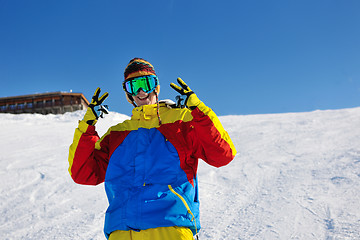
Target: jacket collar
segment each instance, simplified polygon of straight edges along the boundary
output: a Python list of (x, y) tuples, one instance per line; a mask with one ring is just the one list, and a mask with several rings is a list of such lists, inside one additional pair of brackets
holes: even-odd
[(157, 104), (153, 104), (151, 105), (145, 105), (138, 107), (134, 108), (132, 112), (132, 119), (142, 119), (149, 120), (155, 117), (157, 118)]

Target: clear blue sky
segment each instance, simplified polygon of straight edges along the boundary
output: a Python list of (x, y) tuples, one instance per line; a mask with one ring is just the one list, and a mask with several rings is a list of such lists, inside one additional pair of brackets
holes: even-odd
[(176, 94), (168, 85), (181, 76), (204, 102), (219, 115), (235, 115), (310, 111), (318, 109), (334, 109), (360, 106), (360, 0), (276, 0), (272, 1), (262, 0), (247, 1), (243, 0), (153, 0), (124, 1), (116, 0), (0, 0), (0, 76), (1, 82), (0, 97), (57, 91), (82, 92), (90, 100), (97, 86), (110, 93), (106, 102), (111, 110), (130, 115), (132, 107), (126, 100), (122, 89), (123, 73), (128, 61), (135, 57), (141, 57), (153, 63), (161, 84), (160, 99), (174, 99)]

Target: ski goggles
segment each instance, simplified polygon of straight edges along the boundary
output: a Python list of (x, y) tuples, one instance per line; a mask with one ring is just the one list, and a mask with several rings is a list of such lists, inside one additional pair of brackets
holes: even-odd
[(148, 93), (152, 92), (157, 86), (159, 83), (157, 76), (153, 75), (149, 75), (147, 76), (143, 76), (134, 78), (127, 80), (123, 83), (123, 89), (129, 94), (133, 96), (136, 96), (140, 90), (141, 88), (144, 92)]

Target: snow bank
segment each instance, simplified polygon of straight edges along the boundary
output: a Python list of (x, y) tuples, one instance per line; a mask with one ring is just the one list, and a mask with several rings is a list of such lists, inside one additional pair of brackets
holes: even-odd
[[(200, 236), (200, 240), (211, 239), (360, 239), (360, 108), (297, 113), (219, 117), (233, 140), (238, 152), (234, 161), (225, 167), (217, 169), (200, 162), (199, 176), (202, 230)], [(105, 239), (102, 231), (105, 212), (107, 205), (103, 184), (96, 186), (84, 186), (73, 183), (68, 173), (68, 148), (72, 141), (73, 132), (85, 112), (80, 111), (63, 115), (13, 114), (0, 114), (1, 149), (0, 164), (0, 239)], [(112, 112), (104, 119), (100, 119), (97, 128), (101, 136), (109, 127), (130, 117)]]

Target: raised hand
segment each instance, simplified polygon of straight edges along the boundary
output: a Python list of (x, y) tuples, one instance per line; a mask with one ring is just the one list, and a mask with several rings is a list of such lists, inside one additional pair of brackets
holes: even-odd
[(84, 120), (87, 124), (91, 125), (95, 125), (99, 117), (95, 110), (95, 107), (101, 105), (108, 96), (109, 95), (108, 92), (105, 93), (99, 98), (100, 93), (101, 89), (99, 88), (97, 88), (92, 98), (92, 100), (84, 116)]
[(177, 84), (171, 83), (170, 85), (173, 89), (182, 95), (186, 97), (185, 102), (185, 104), (188, 108), (193, 109), (200, 103), (200, 101), (197, 97), (196, 95), (189, 87), (181, 78), (177, 78), (177, 81), (180, 86), (176, 85)]

